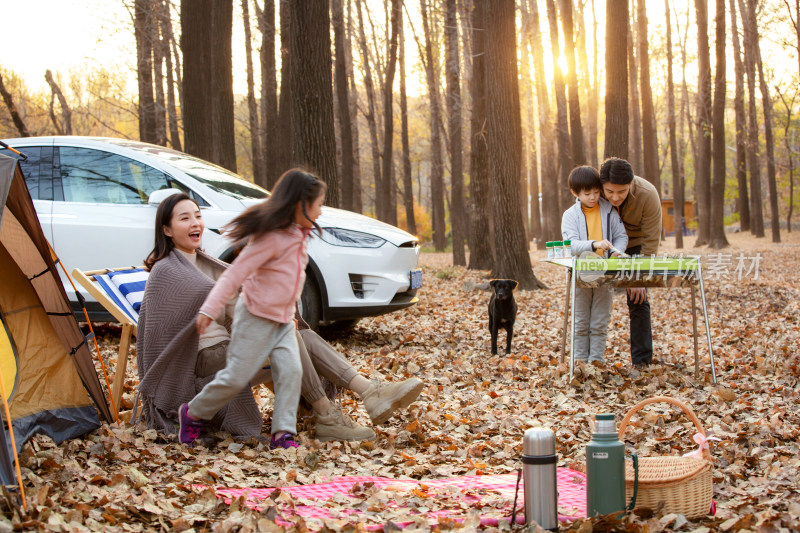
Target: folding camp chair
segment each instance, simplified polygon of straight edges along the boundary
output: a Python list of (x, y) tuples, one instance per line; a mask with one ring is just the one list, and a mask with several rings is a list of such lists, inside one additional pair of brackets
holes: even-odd
[(126, 267), (124, 268), (104, 269), (84, 272), (77, 268), (73, 270), (72, 275), (116, 320), (122, 324), (122, 331), (117, 359), (116, 372), (112, 387), (112, 393), (116, 409), (119, 409), (127, 366), (132, 336), (135, 337), (139, 316), (138, 310), (141, 302), (148, 273), (143, 267)]

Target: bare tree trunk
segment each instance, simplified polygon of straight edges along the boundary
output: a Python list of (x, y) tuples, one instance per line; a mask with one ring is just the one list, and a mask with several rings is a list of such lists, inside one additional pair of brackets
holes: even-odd
[(716, 8), (715, 30), (716, 34), (715, 49), (716, 56), (713, 111), (713, 132), (712, 136), (713, 150), (713, 180), (711, 185), (709, 243), (710, 248), (720, 249), (729, 245), (725, 234), (724, 219), (725, 169), (726, 165), (725, 128), (724, 117), (726, 93), (726, 80), (725, 71), (726, 65), (725, 50), (726, 46), (725, 25), (725, 0), (716, 0), (715, 4)]
[(496, 228), (491, 238), (496, 242), (495, 260), (492, 272), (493, 277), (516, 279), (521, 289), (532, 289), (542, 286), (533, 273), (520, 214), (519, 195), (521, 120), (519, 112), (519, 93), (517, 71), (515, 13), (514, 0), (495, 0), (488, 11), (487, 34), (493, 37), (487, 40), (487, 80), (492, 80), (487, 85), (487, 137), (490, 173), (493, 179), (495, 193), (492, 197), (492, 213)]
[(384, 143), (382, 157), (382, 184), (376, 192), (376, 199), (378, 218), (392, 225), (397, 225), (397, 212), (392, 207), (392, 197), (396, 196), (392, 177), (393, 143), (393, 128), (393, 86), (396, 67), (399, 26), (402, 22), (401, 0), (391, 0), (391, 36), (387, 44), (387, 62), (383, 87), (384, 113)]
[(278, 101), (275, 50), (275, 0), (264, 0), (264, 8), (260, 10), (257, 0), (254, 3), (261, 33), (261, 48), (259, 58), (261, 75), (260, 122), (260, 134), (259, 138), (263, 160), (263, 174), (254, 176), (255, 182), (265, 188), (271, 188), (283, 170), (276, 167), (278, 156), (279, 143), (277, 138), (278, 124)]
[[(642, 122), (640, 108), (639, 83), (639, 73), (637, 59), (635, 56), (636, 43), (634, 25), (635, 20), (632, 19), (629, 24), (628, 31), (628, 57), (629, 79), (628, 91), (630, 120), (628, 125), (630, 154), (629, 158), (635, 174), (640, 176), (643, 174), (644, 166), (642, 156), (642, 133), (641, 128)], [(632, 4), (636, 0), (631, 0)]]
[(695, 6), (698, 37), (698, 91), (696, 103), (696, 110), (697, 125), (696, 134), (698, 151), (695, 163), (695, 194), (698, 225), (697, 239), (694, 246), (698, 247), (709, 243), (711, 193), (710, 188), (711, 156), (711, 78), (710, 55), (708, 37), (707, 0), (695, 0)]
[(598, 123), (600, 83), (600, 73), (598, 58), (598, 44), (597, 31), (599, 26), (595, 12), (595, 7), (594, 0), (591, 0), (593, 24), (593, 67), (592, 71), (593, 73), (592, 94), (588, 106), (591, 119), (593, 124), (590, 127), (590, 135), (593, 135), (592, 148), (593, 160), (593, 166), (599, 169), (599, 160), (597, 154), (599, 144), (598, 139), (599, 130)]
[(792, 155), (793, 149), (791, 143), (791, 137), (789, 133), (792, 123), (793, 108), (795, 97), (792, 98), (791, 102), (787, 102), (784, 96), (776, 86), (776, 90), (786, 111), (786, 122), (784, 128), (784, 140), (788, 161), (788, 179), (789, 183), (788, 200), (788, 208), (786, 222), (787, 228), (787, 232), (791, 234), (791, 220), (793, 212), (794, 184), (793, 176), (794, 170), (794, 161)]
[(569, 0), (560, 0), (561, 21), (564, 35), (565, 51), (568, 67), (567, 84), (568, 88), (570, 136), (572, 152), (572, 166), (584, 165), (587, 160), (585, 154), (583, 131), (581, 118), (577, 66), (575, 55), (575, 43), (573, 17), (573, 2)]
[(554, 71), (553, 70), (553, 85), (555, 93), (556, 111), (556, 118), (554, 126), (556, 133), (558, 152), (558, 193), (559, 211), (563, 211), (571, 202), (572, 197), (567, 186), (568, 177), (574, 165), (571, 151), (570, 134), (568, 122), (564, 79), (559, 64), (560, 51), (558, 43), (558, 27), (555, 0), (545, 0), (547, 12)]
[(344, 12), (342, 0), (332, 0), (331, 8), (334, 33), (335, 63), (335, 83), (340, 132), (339, 137), (341, 141), (341, 161), (342, 165), (341, 188), (342, 209), (353, 210), (355, 204), (354, 200), (353, 181), (354, 159), (352, 130), (349, 111), (350, 107), (348, 89), (346, 48), (345, 41)]
[(253, 179), (255, 183), (266, 183), (263, 154), (261, 142), (258, 112), (258, 108), (255, 96), (254, 80), (249, 9), (249, 0), (241, 0), (243, 17), (245, 40), (247, 83), (248, 89), (247, 99), (249, 116), (250, 139), (251, 153), (253, 172)]
[[(55, 107), (54, 109), (55, 101), (55, 93), (51, 91), (51, 95), (49, 105), (49, 115), (54, 128), (57, 135), (64, 135), (64, 132), (55, 114)], [(51, 71), (47, 70), (48, 74)]]
[(764, 226), (761, 187), (759, 154), (758, 149), (758, 128), (755, 91), (756, 75), (755, 43), (758, 33), (754, 31), (755, 21), (755, 15), (749, 4), (745, 4), (744, 0), (739, 0), (739, 5), (742, 16), (744, 34), (745, 64), (749, 97), (748, 102), (747, 164), (750, 183), (750, 193), (751, 231), (757, 237), (764, 237)]
[(48, 69), (45, 74), (45, 80), (51, 88), (51, 92), (58, 100), (62, 112), (63, 128), (58, 123), (53, 110), (53, 102), (51, 97), (51, 118), (57, 131), (64, 132), (58, 134), (73, 135), (72, 124), (72, 111), (64, 95), (59, 86), (53, 77), (52, 72)]
[(160, 23), (162, 30), (163, 52), (166, 66), (167, 86), (167, 112), (170, 141), (170, 145), (177, 150), (182, 150), (182, 145), (180, 135), (178, 116), (176, 105), (174, 70), (172, 59), (172, 46), (174, 42), (170, 9), (168, 0), (161, 0), (160, 7)]
[(446, 246), (446, 234), (444, 206), (444, 188), (441, 133), (440, 127), (441, 115), (439, 90), (436, 78), (431, 38), (431, 31), (429, 21), (429, 10), (426, 0), (421, 0), (421, 9), (424, 35), (425, 39), (425, 69), (431, 105), (431, 187), (432, 219), (434, 247), (438, 251), (444, 250)]
[(450, 214), (452, 236), (453, 258), (454, 265), (466, 265), (466, 257), (464, 248), (465, 236), (465, 215), (463, 181), (462, 115), (457, 17), (456, 19), (456, 0), (446, 0), (445, 36), (446, 60), (446, 80), (447, 84), (446, 103), (447, 110), (451, 165), (451, 191)]
[(374, 179), (375, 197), (375, 213), (378, 219), (381, 219), (382, 214), (379, 210), (381, 207), (377, 200), (378, 190), (383, 182), (381, 174), (382, 170), (380, 156), (377, 122), (375, 98), (374, 84), (367, 43), (362, 8), (362, 4), (363, 0), (355, 0), (359, 23), (359, 40), (364, 71), (364, 83), (367, 95), (367, 101), (368, 105), (366, 115), (370, 137), (371, 148)]
[(696, 153), (695, 138), (691, 133), (691, 126), (693, 122), (691, 114), (691, 108), (687, 83), (686, 78), (687, 56), (687, 43), (689, 34), (690, 18), (690, 9), (686, 9), (686, 24), (682, 34), (681, 31), (679, 21), (676, 13), (676, 29), (680, 39), (681, 65), (681, 105), (679, 115), (679, 121), (677, 129), (680, 135), (679, 150), (679, 159), (681, 166), (681, 171), (680, 192), (681, 198), (685, 198), (686, 182), (686, 175), (684, 166), (684, 161), (686, 160), (687, 144), (691, 144), (692, 158), (696, 160)]
[(0, 92), (12, 118), (14, 124), (21, 137), (29, 137), (31, 135), (24, 121), (18, 111), (14, 103), (11, 93), (7, 90), (3, 81), (2, 75), (0, 72)]
[[(526, 242), (530, 242), (530, 232), (529, 205), (527, 200), (529, 196), (528, 190), (529, 172), (530, 165), (529, 160), (530, 149), (528, 143), (532, 138), (533, 134), (528, 135), (524, 121), (521, 125), (521, 151), (519, 184), (520, 188), (519, 194), (521, 199), (520, 205), (524, 231), (526, 236)], [(522, 107), (524, 101), (526, 109), (530, 110), (529, 101), (526, 97), (533, 82), (529, 70), (529, 65), (526, 61), (525, 54), (527, 40), (525, 26), (527, 18), (522, 10), (523, 20), (518, 42), (518, 49), (522, 58), (519, 64), (521, 85), (519, 98), (520, 104), (520, 116), (522, 120)], [(524, 6), (524, 0), (519, 6)]]
[(535, 105), (533, 87), (536, 81), (531, 74), (528, 59), (531, 55), (532, 18), (528, 11), (527, 0), (520, 3), (522, 14), (522, 26), (525, 30), (521, 37), (521, 52), (522, 58), (520, 76), (522, 80), (529, 80), (525, 85), (525, 96), (527, 103), (527, 122), (528, 128), (527, 144), (528, 148), (524, 148), (523, 154), (528, 154), (528, 166), (529, 170), (528, 191), (530, 198), (528, 205), (530, 212), (530, 238), (535, 242), (538, 249), (544, 249), (545, 241), (542, 237), (541, 212), (539, 200), (539, 176), (537, 156), (536, 130), (537, 126), (534, 116), (534, 109)]
[[(172, 56), (175, 62), (174, 66), (175, 80), (177, 88), (178, 98), (178, 106), (181, 111), (182, 116), (185, 108), (183, 89), (183, 71), (181, 61), (181, 55), (179, 52), (179, 43), (178, 39), (175, 39), (173, 34), (171, 46)], [(184, 133), (185, 135), (185, 128)]]
[(773, 119), (772, 102), (764, 74), (758, 34), (755, 34), (755, 54), (762, 98), (762, 109), (764, 117), (764, 131), (767, 162), (767, 180), (770, 208), (772, 242), (777, 244), (781, 241), (780, 236), (778, 198), (774, 149)]
[[(690, 20), (690, 10), (686, 9), (686, 25), (680, 42), (682, 78), (681, 87), (681, 108), (678, 131), (681, 135), (680, 152), (681, 150), (681, 161), (685, 160), (686, 147), (687, 143), (691, 145), (692, 155), (692, 160), (696, 160), (697, 156), (696, 137), (692, 134), (691, 130), (693, 122), (687, 81), (686, 78), (686, 68), (688, 63), (687, 56), (687, 44), (689, 32)], [(676, 17), (676, 23), (678, 32), (680, 33), (679, 24)]]
[(679, 249), (683, 248), (683, 229), (684, 209), (683, 186), (683, 165), (679, 158), (676, 130), (675, 103), (673, 76), (673, 63), (671, 31), (671, 14), (669, 4), (669, 0), (665, 0), (665, 12), (667, 47), (667, 83), (669, 144), (671, 158), (673, 193), (673, 217), (675, 230), (676, 248)]
[(409, 233), (416, 235), (417, 231), (414, 209), (414, 202), (409, 140), (408, 111), (406, 85), (405, 52), (405, 44), (403, 24), (399, 24), (399, 56), (400, 96), (401, 126), (401, 141), (403, 176), (404, 207), (406, 216), (406, 228)]
[(154, 112), (156, 144), (163, 146), (167, 146), (167, 135), (166, 106), (164, 90), (164, 81), (163, 68), (165, 56), (169, 54), (168, 48), (161, 31), (160, 12), (161, 14), (160, 0), (151, 0), (152, 17), (151, 20), (151, 36), (153, 59), (153, 78), (155, 94)]
[(139, 128), (140, 139), (145, 142), (156, 143), (156, 133), (155, 106), (153, 91), (153, 6), (153, 0), (134, 0), (134, 32), (137, 50), (137, 61)]
[(292, 149), (294, 163), (309, 167), (327, 184), (326, 205), (338, 208), (340, 204), (340, 190), (336, 162), (335, 130), (333, 116), (332, 69), (329, 8), (327, 0), (309, 0), (302, 3), (290, 1), (291, 17), (291, 38), (293, 57), (291, 64), (291, 101), (293, 132)]
[[(598, 169), (597, 142), (597, 118), (596, 93), (597, 87), (591, 74), (587, 52), (587, 32), (585, 22), (585, 3), (578, 3), (577, 32), (576, 44), (578, 53), (580, 77), (579, 86), (583, 87), (587, 113), (586, 128), (587, 135), (585, 151), (588, 155), (584, 161)], [(596, 49), (594, 55), (596, 60)]]
[(190, 5), (186, 3), (181, 5), (181, 46), (183, 53), (185, 107), (183, 112), (185, 129), (185, 148), (188, 153), (215, 163), (234, 172), (236, 171), (236, 161), (233, 119), (232, 52), (231, 48), (233, 0), (197, 0)]
[(472, 35), (472, 81), (470, 86), (472, 109), (470, 124), (471, 147), (470, 154), (470, 206), (471, 210), (470, 223), (470, 251), (468, 269), (489, 270), (494, 263), (491, 234), (492, 230), (490, 218), (491, 190), (489, 184), (488, 151), (486, 135), (486, 98), (487, 82), (486, 73), (487, 69), (486, 56), (487, 31), (486, 20), (489, 0), (474, 0), (471, 19)]
[(542, 44), (540, 17), (536, 0), (531, 0), (530, 6), (531, 20), (531, 47), (534, 52), (534, 75), (536, 87), (541, 148), (542, 202), (543, 218), (543, 240), (554, 239), (560, 234), (561, 211), (559, 207), (559, 179), (555, 135), (552, 124), (550, 111), (549, 90), (546, 80), (544, 64), (544, 48)]
[(744, 101), (744, 67), (742, 63), (736, 13), (735, 0), (730, 0), (731, 30), (733, 45), (735, 72), (735, 95), (734, 100), (736, 133), (735, 137), (736, 149), (736, 163), (738, 188), (737, 205), (737, 210), (739, 214), (740, 226), (740, 231), (750, 231), (750, 210), (748, 194), (746, 158), (746, 134), (747, 122)]
[(642, 128), (644, 177), (654, 185), (661, 195), (662, 191), (658, 155), (658, 144), (653, 100), (650, 77), (650, 67), (648, 43), (648, 24), (645, 5), (645, 0), (637, 0), (638, 14), (638, 45), (640, 68), (642, 119)]
[(349, 92), (349, 115), (352, 132), (353, 152), (354, 156), (353, 165), (353, 192), (352, 194), (353, 206), (352, 210), (358, 213), (363, 213), (362, 200), (362, 189), (360, 155), (360, 142), (358, 118), (358, 92), (355, 82), (355, 78), (353, 70), (352, 48), (351, 48), (353, 29), (352, 4), (352, 0), (347, 0), (347, 38), (345, 42), (345, 53)]
[(293, 23), (292, 18), (291, 0), (279, 0), (280, 33), (281, 51), (281, 76), (278, 105), (278, 118), (276, 126), (277, 141), (275, 163), (277, 174), (268, 176), (268, 183), (271, 188), (283, 172), (289, 169), (293, 159), (293, 115), (291, 101), (291, 79), (292, 71), (291, 64), (296, 53), (292, 48), (291, 32)]
[(606, 55), (605, 59), (606, 71), (606, 87), (605, 110), (606, 122), (604, 155), (605, 159), (613, 156), (627, 159), (629, 154), (628, 137), (628, 109), (627, 105), (628, 79), (627, 59), (628, 25), (620, 22), (629, 20), (628, 9), (628, 0), (606, 0)]

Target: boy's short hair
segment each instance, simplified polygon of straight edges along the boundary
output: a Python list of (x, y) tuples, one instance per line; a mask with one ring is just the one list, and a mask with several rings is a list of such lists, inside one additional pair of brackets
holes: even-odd
[(602, 183), (609, 183), (617, 185), (626, 185), (631, 183), (635, 177), (632, 168), (629, 162), (624, 159), (614, 157), (610, 157), (603, 162), (600, 169), (600, 178)]
[(573, 169), (570, 174), (568, 180), (568, 185), (570, 189), (577, 194), (584, 191), (590, 191), (596, 189), (602, 189), (602, 183), (598, 172), (593, 166), (580, 166)]

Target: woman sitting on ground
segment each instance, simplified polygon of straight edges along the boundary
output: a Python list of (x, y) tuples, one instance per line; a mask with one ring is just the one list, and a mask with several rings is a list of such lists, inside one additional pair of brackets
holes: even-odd
[[(140, 311), (137, 341), (137, 358), (143, 416), (149, 427), (171, 434), (177, 433), (178, 408), (197, 394), (224, 365), (235, 301), (228, 302), (224, 315), (216, 318), (201, 337), (196, 332), (195, 319), (212, 286), (228, 265), (202, 252), (201, 239), (205, 225), (197, 202), (184, 193), (176, 193), (161, 201), (156, 214), (155, 247), (144, 262), (150, 272)], [(417, 377), (398, 382), (370, 381), (356, 371), (348, 361), (306, 325), (296, 312), (298, 344), (303, 366), (302, 395), (316, 414), (316, 438), (320, 440), (362, 440), (374, 438), (374, 431), (355, 422), (329, 399), (320, 380), (320, 375), (338, 387), (352, 390), (361, 398), (374, 425), (385, 423), (397, 410), (409, 406), (420, 394), (423, 384)], [(245, 387), (212, 421), (212, 426), (239, 437), (261, 436), (262, 417), (251, 390)], [(272, 381), (268, 367), (253, 379), (251, 386)]]

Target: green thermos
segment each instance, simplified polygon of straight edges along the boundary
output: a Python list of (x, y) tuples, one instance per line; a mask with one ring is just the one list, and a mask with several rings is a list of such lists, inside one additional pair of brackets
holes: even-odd
[[(626, 511), (625, 493), (626, 491), (625, 482), (624, 444), (619, 440), (616, 429), (615, 418), (613, 414), (595, 414), (595, 431), (592, 435), (592, 439), (586, 447), (587, 503), (587, 516), (604, 515)], [(636, 486), (634, 492), (630, 508), (635, 504), (636, 492)], [(634, 467), (639, 466), (634, 455)]]

